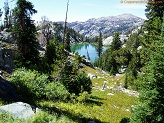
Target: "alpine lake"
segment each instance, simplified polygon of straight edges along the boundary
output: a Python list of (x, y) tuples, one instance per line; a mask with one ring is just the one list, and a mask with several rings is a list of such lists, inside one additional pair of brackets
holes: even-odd
[[(96, 50), (96, 45), (95, 44), (87, 43), (75, 43), (71, 45), (71, 50), (73, 53), (77, 52), (81, 55), (88, 59), (89, 56), (91, 62), (93, 63), (95, 59), (98, 59), (98, 54)], [(103, 46), (103, 52), (109, 47)]]

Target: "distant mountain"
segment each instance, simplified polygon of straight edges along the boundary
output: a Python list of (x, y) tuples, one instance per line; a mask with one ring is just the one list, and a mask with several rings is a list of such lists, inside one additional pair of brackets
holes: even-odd
[[(133, 15), (131, 14), (121, 14), (123, 15), (113, 16), (97, 18), (93, 18), (88, 20), (84, 22), (77, 22), (79, 21), (67, 23), (67, 25), (68, 27), (73, 29), (83, 35), (90, 38), (94, 37), (99, 35), (99, 32), (102, 32), (103, 35), (109, 35), (115, 32), (119, 32), (117, 31), (124, 33), (130, 30), (131, 30), (137, 26), (139, 26), (143, 24), (144, 23), (144, 19), (141, 18)], [(64, 22), (60, 22), (58, 23), (64, 24)]]

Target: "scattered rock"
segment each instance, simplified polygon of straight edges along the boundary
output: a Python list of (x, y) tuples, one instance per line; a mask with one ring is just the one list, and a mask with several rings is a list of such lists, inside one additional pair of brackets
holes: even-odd
[(114, 106), (114, 107), (115, 108), (120, 108), (115, 105)]
[(123, 74), (116, 74), (116, 77), (123, 76)]
[(111, 90), (113, 90), (115, 88), (111, 86), (111, 87), (108, 88)]
[(123, 88), (122, 86), (118, 86), (117, 90), (121, 92), (127, 93), (129, 95), (133, 95), (138, 97), (139, 95), (139, 93), (138, 92), (127, 89)]
[(7, 112), (14, 116), (16, 118), (22, 118), (26, 119), (35, 115), (34, 111), (33, 111), (31, 106), (29, 104), (21, 102), (15, 102), (17, 103), (8, 104), (10, 105), (1, 106), (0, 108), (0, 112)]
[(102, 74), (106, 74), (106, 72), (102, 70)]
[(131, 112), (129, 111), (131, 110), (127, 109), (124, 111)]
[(4, 42), (11, 43), (14, 41), (14, 38), (11, 33), (9, 29), (7, 28), (4, 29), (4, 30), (0, 32), (0, 41)]
[(115, 94), (110, 93), (106, 94), (109, 96), (113, 96)]
[(92, 79), (97, 78), (97, 76), (93, 74), (89, 73), (88, 76), (91, 80)]

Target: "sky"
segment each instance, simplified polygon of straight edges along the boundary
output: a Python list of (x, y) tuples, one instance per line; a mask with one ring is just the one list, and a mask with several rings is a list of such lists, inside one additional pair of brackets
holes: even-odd
[[(146, 3), (143, 1), (147, 1), (145, 0), (69, 0), (69, 1), (68, 17), (67, 21), (69, 22), (80, 21), (85, 21), (91, 18), (97, 18), (110, 16), (114, 16), (124, 14), (128, 14), (126, 13), (132, 14), (141, 18), (146, 19), (145, 14)], [(65, 19), (67, 6), (67, 2), (68, 0), (27, 0), (30, 1), (34, 6), (34, 7), (37, 11), (37, 13), (31, 18), (37, 21), (41, 21), (41, 17), (45, 16), (51, 21), (64, 21)], [(14, 8), (15, 4), (15, 2), (10, 2), (14, 0), (9, 0), (8, 0), (10, 8)], [(0, 0), (0, 8), (3, 10), (5, 0)], [(129, 4), (127, 1), (133, 1), (133, 2), (137, 1), (138, 3)], [(125, 3), (120, 3), (123, 2)]]

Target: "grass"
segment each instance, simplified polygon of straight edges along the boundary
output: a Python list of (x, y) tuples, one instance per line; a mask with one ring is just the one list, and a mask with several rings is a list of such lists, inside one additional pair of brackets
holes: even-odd
[[(35, 102), (37, 106), (43, 110), (43, 111), (35, 116), (35, 117), (25, 121), (19, 121), (21, 122), (32, 123), (30, 122), (37, 123), (44, 123), (50, 121), (52, 121), (52, 123), (86, 123), (86, 122), (91, 120), (96, 122), (97, 123), (119, 123), (122, 119), (126, 118), (130, 118), (131, 114), (131, 106), (135, 104), (137, 100), (136, 96), (131, 96), (125, 93), (114, 90), (107, 89), (103, 90), (101, 89), (103, 84), (105, 80), (107, 85), (107, 86), (116, 88), (117, 86), (125, 84), (124, 83), (124, 76), (122, 75), (115, 76), (115, 77), (111, 76), (107, 73), (102, 73), (102, 71), (98, 69), (93, 69), (89, 67), (85, 66), (84, 70), (88, 73), (94, 74), (98, 77), (93, 79), (92, 80), (93, 87), (97, 87), (98, 88), (93, 88), (92, 93), (86, 101), (85, 103), (75, 101), (73, 102), (51, 101), (42, 100), (38, 101)], [(0, 105), (4, 104), (2, 103), (4, 102), (0, 101)]]
[[(78, 103), (66, 102), (62, 102), (42, 101), (38, 102), (38, 105), (44, 109), (51, 110), (52, 112), (56, 112), (61, 115), (66, 116), (67, 116), (72, 120), (75, 122), (81, 123), (85, 121), (93, 120), (97, 122), (106, 123), (118, 123), (124, 118), (132, 116), (131, 115), (130, 109), (131, 111), (131, 106), (135, 104), (135, 100), (136, 98), (132, 96), (130, 96), (126, 94), (114, 91), (107, 91), (109, 90), (103, 91), (93, 90), (93, 91), (89, 99), (84, 103)], [(107, 95), (110, 93), (114, 94), (113, 96)]]
[(72, 121), (79, 123), (86, 122), (90, 120), (93, 120), (97, 122), (97, 123), (101, 122), (102, 123), (118, 123), (124, 118), (130, 117), (131, 115), (131, 106), (134, 105), (137, 99), (136, 97), (128, 95), (128, 94), (112, 90), (107, 89), (105, 90), (101, 90), (101, 88), (104, 83), (104, 81), (107, 81), (107, 86), (111, 87), (116, 87), (124, 84), (124, 77), (123, 75), (115, 76), (116, 77), (111, 76), (107, 73), (102, 74), (102, 71), (85, 66), (83, 70), (89, 73), (93, 74), (97, 76), (97, 78), (92, 79), (92, 83), (94, 87), (99, 87), (99, 89), (94, 89), (93, 88), (92, 93), (88, 99), (85, 103), (71, 102), (61, 102), (43, 101), (45, 100), (38, 102), (39, 106), (45, 109), (51, 110), (53, 112), (59, 112), (57, 113), (64, 116), (68, 116)]

